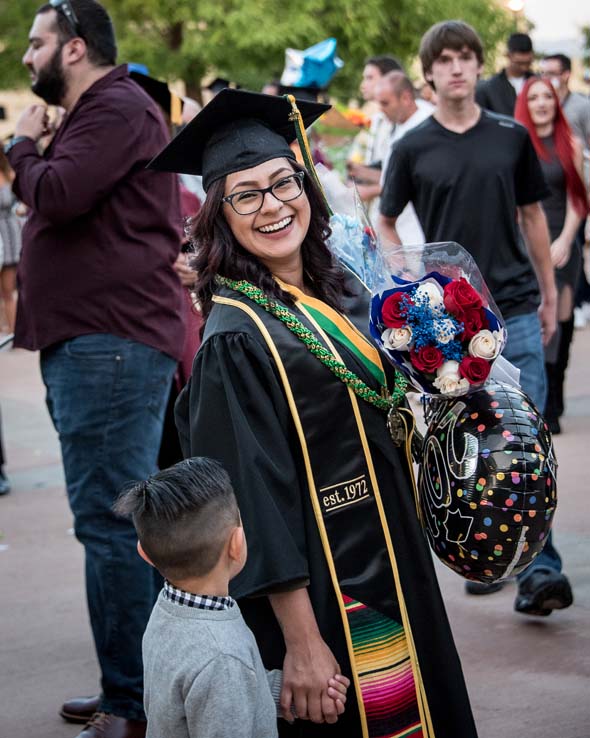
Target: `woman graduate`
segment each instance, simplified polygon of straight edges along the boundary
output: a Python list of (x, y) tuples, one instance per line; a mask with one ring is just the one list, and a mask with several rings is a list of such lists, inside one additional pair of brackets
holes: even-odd
[[(458, 658), (438, 588), (430, 553), (417, 518), (412, 477), (406, 450), (394, 446), (387, 427), (387, 411), (403, 402), (403, 380), (386, 376), (379, 354), (366, 337), (369, 296), (362, 284), (335, 261), (327, 247), (329, 214), (311, 172), (301, 168), (288, 144), (296, 136), (292, 106), (287, 99), (242, 91), (222, 90), (150, 165), (155, 169), (201, 174), (208, 196), (194, 223), (196, 289), (205, 321), (203, 342), (194, 362), (191, 381), (177, 401), (176, 417), (185, 456), (204, 455), (217, 459), (229, 470), (239, 502), (249, 546), (248, 562), (230, 589), (256, 637), (266, 668), (283, 668), (282, 708), (286, 716), (293, 701), (298, 718), (292, 726), (281, 720), (280, 736), (359, 738), (395, 737), (476, 738), (476, 732)], [(328, 680), (339, 668), (354, 681), (344, 713), (333, 726), (333, 706), (324, 691)], [(301, 101), (299, 127), (310, 125), (328, 106)], [(395, 412), (398, 423), (410, 424), (411, 416), (405, 408)]]

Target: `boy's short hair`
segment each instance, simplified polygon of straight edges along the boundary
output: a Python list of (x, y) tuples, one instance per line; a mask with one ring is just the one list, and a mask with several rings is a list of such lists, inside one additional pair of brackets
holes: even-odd
[(394, 57), (390, 55), (376, 55), (366, 59), (364, 66), (368, 66), (369, 65), (377, 67), (382, 75), (384, 75), (392, 71), (404, 71), (403, 64)]
[(533, 46), (531, 38), (528, 34), (520, 33), (514, 33), (509, 36), (507, 43), (507, 48), (509, 53), (528, 53), (533, 52)]
[(465, 22), (458, 20), (441, 21), (433, 26), (423, 35), (420, 45), (419, 54), (424, 75), (431, 72), (433, 64), (441, 54), (445, 48), (460, 52), (465, 47), (474, 52), (480, 65), (484, 63), (484, 55), (482, 42), (474, 28)]
[(145, 552), (158, 570), (165, 578), (175, 581), (204, 576), (217, 564), (231, 528), (240, 525), (240, 516), (236, 498), (228, 474), (218, 462), (205, 457), (193, 457), (157, 473), (125, 490), (114, 505), (116, 514), (132, 518), (140, 542)]

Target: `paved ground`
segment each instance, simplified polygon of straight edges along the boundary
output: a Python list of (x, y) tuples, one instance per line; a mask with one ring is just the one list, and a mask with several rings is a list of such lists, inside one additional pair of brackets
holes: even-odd
[[(65, 497), (57, 440), (45, 410), (36, 356), (20, 350), (0, 352), (0, 401), (13, 493), (0, 500), (0, 738), (72, 738), (78, 731), (60, 720), (56, 710), (64, 697), (96, 693), (98, 678), (82, 592), (83, 551), (71, 533), (71, 519)], [(590, 738), (590, 492), (590, 329), (577, 332), (568, 387), (568, 410), (563, 433), (556, 441), (560, 470), (560, 506), (556, 518), (556, 540), (575, 590), (576, 605), (547, 619), (527, 618), (513, 613), (514, 586), (484, 598), (465, 597), (461, 579), (441, 565), (440, 578), (464, 667), (481, 738)]]

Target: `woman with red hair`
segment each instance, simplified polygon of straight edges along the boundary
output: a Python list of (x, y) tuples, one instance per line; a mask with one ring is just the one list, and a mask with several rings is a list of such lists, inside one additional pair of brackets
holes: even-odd
[(548, 79), (530, 78), (525, 84), (517, 100), (515, 112), (515, 118), (525, 125), (529, 132), (540, 162), (550, 193), (542, 202), (547, 217), (551, 240), (551, 252), (559, 295), (558, 302), (558, 331), (546, 349), (545, 356), (548, 390), (545, 417), (553, 433), (560, 433), (559, 418), (563, 412), (563, 383), (569, 357), (569, 350), (573, 334), (573, 315), (575, 291), (581, 266), (581, 252), (575, 239), (581, 221), (588, 214), (588, 199), (580, 172), (582, 165), (582, 146), (574, 136), (564, 115), (556, 92)]

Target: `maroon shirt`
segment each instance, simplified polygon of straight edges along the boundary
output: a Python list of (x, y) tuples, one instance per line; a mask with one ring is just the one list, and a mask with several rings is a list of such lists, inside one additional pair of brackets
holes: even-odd
[(71, 113), (67, 115), (48, 149), (41, 157), (33, 141), (17, 143), (8, 154), (16, 175), (13, 191), (31, 210), (23, 231), (23, 247), (18, 272), (19, 297), (14, 345), (35, 351), (81, 334), (110, 333), (146, 344), (178, 359), (182, 356), (184, 337), (182, 286), (172, 267), (179, 251), (182, 232), (177, 175), (146, 170), (145, 165), (165, 146), (170, 137), (159, 110), (142, 89), (129, 78), (126, 66), (119, 66), (91, 86), (80, 98)]

